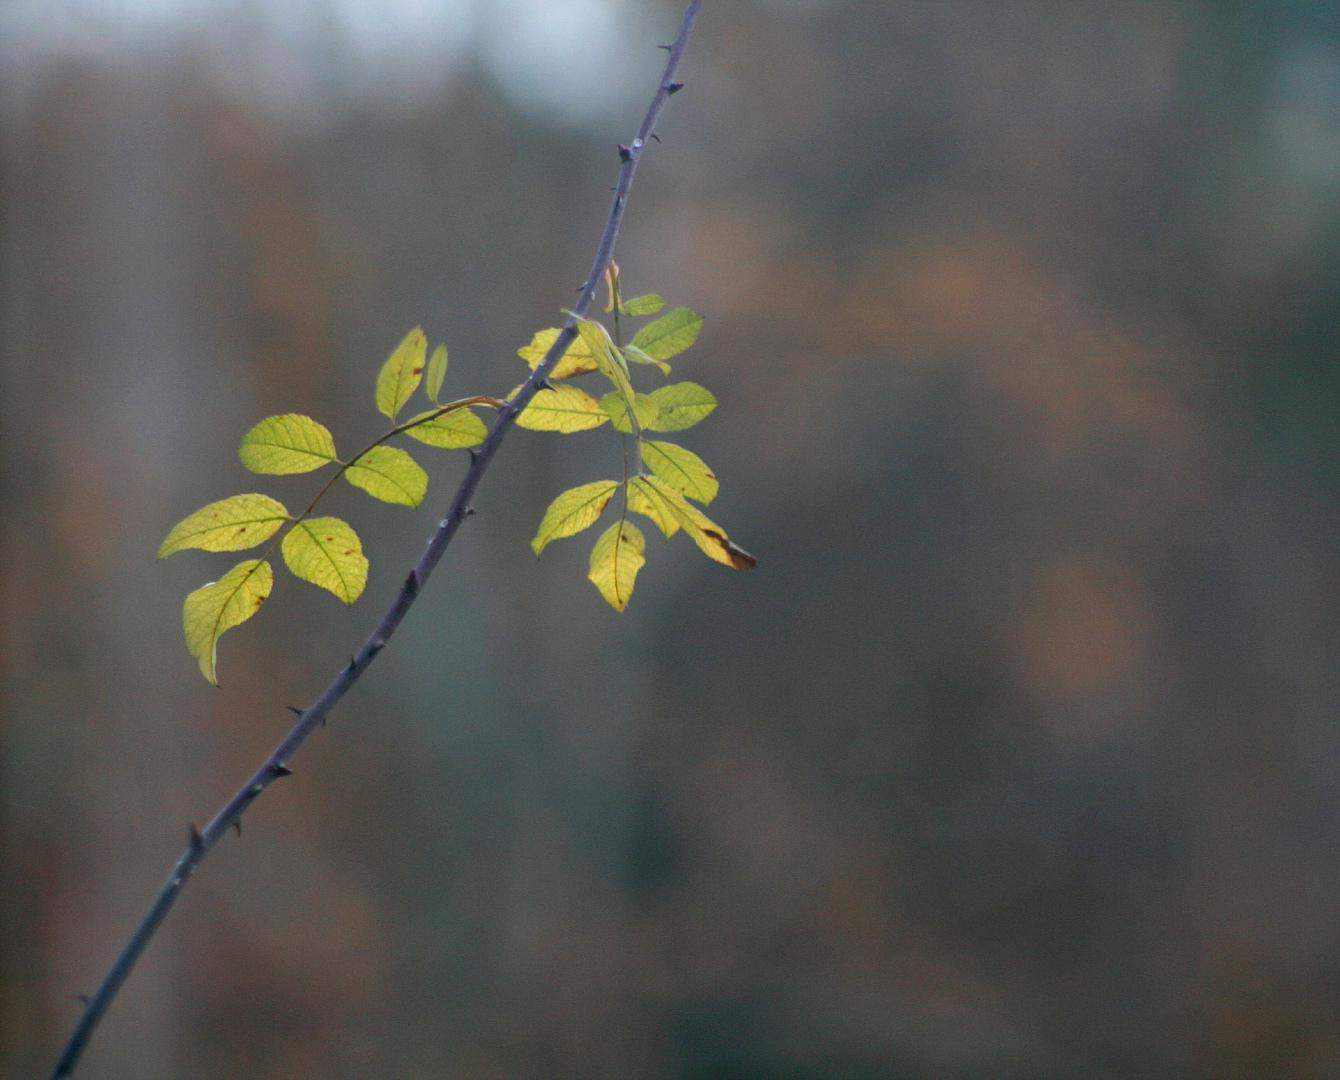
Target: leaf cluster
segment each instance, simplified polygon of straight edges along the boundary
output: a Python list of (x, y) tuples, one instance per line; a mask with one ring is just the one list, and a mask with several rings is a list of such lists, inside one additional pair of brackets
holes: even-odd
[[(575, 433), (608, 424), (631, 444), (621, 480), (602, 480), (574, 487), (556, 497), (546, 510), (531, 545), (537, 556), (554, 540), (571, 536), (594, 525), (617, 494), (621, 495), (619, 518), (600, 535), (591, 551), (589, 578), (609, 604), (622, 612), (631, 596), (637, 574), (645, 562), (645, 538), (628, 516), (630, 512), (648, 518), (667, 539), (682, 529), (707, 557), (738, 570), (752, 568), (756, 562), (695, 504), (708, 505), (716, 496), (720, 487), (714, 472), (699, 456), (677, 443), (647, 438), (645, 434), (687, 430), (710, 414), (718, 405), (712, 393), (695, 382), (674, 382), (641, 394), (633, 388), (630, 364), (648, 365), (669, 376), (671, 359), (693, 345), (702, 326), (701, 316), (682, 306), (641, 326), (626, 346), (620, 345), (601, 322), (578, 318), (578, 335), (549, 376), (554, 386), (538, 391), (515, 422), (533, 430)], [(642, 316), (658, 314), (666, 302), (651, 293), (622, 301), (616, 266), (607, 277), (617, 336), (620, 315)], [(557, 339), (558, 328), (542, 330), (518, 354), (534, 368)], [(612, 388), (600, 398), (565, 380), (588, 374), (602, 375)]]
[[(495, 398), (468, 398), (444, 404), (438, 399), (447, 368), (447, 349), (439, 344), (429, 359), (425, 333), (416, 327), (393, 350), (379, 371), (374, 393), (376, 408), (392, 422), (390, 430), (347, 461), (339, 456), (332, 433), (312, 417), (287, 413), (262, 419), (243, 436), (239, 449), (240, 462), (251, 472), (264, 475), (304, 474), (334, 465), (334, 471), (304, 510), (295, 514), (269, 495), (248, 492), (206, 505), (175, 525), (158, 549), (159, 558), (192, 548), (216, 552), (245, 550), (272, 541), (260, 558), (241, 561), (218, 579), (188, 594), (184, 605), (183, 622), (187, 647), (206, 679), (217, 685), (217, 641), (224, 632), (253, 616), (272, 591), (273, 571), (268, 559), (278, 545), (285, 565), (296, 577), (325, 589), (349, 605), (365, 590), (369, 565), (356, 530), (341, 518), (311, 516), (318, 503), (340, 477), (380, 501), (417, 508), (426, 494), (429, 477), (409, 452), (386, 442), (402, 434), (430, 446), (449, 449), (474, 447), (487, 436), (487, 428), (471, 408), (502, 406)], [(397, 418), (422, 384), (431, 407), (402, 422)]]
[[(175, 525), (159, 548), (159, 558), (192, 548), (215, 552), (248, 550), (270, 542), (258, 558), (248, 558), (187, 596), (182, 614), (186, 643), (206, 679), (217, 685), (217, 643), (223, 633), (253, 616), (272, 592), (274, 576), (269, 560), (277, 546), (291, 573), (351, 605), (365, 589), (369, 565), (356, 530), (341, 518), (312, 515), (319, 501), (340, 478), (381, 501), (417, 509), (426, 495), (428, 475), (408, 451), (388, 442), (402, 435), (434, 448), (465, 449), (481, 444), (489, 432), (474, 408), (503, 409), (509, 402), (482, 396), (444, 402), (439, 399), (448, 367), (447, 347), (439, 344), (429, 357), (425, 333), (416, 327), (392, 351), (378, 372), (374, 392), (375, 407), (391, 422), (389, 430), (358, 453), (342, 459), (330, 431), (312, 417), (293, 413), (267, 417), (242, 437), (238, 455), (245, 468), (262, 475), (308, 474), (329, 467), (334, 469), (304, 510), (296, 514), (272, 496), (248, 492), (208, 504)], [(667, 539), (682, 530), (710, 559), (741, 570), (754, 566), (754, 558), (731, 542), (723, 529), (702, 513), (720, 489), (715, 474), (695, 453), (675, 443), (646, 436), (687, 430), (708, 416), (718, 405), (712, 393), (694, 381), (671, 382), (642, 393), (633, 387), (632, 364), (669, 376), (671, 360), (696, 342), (703, 318), (683, 306), (659, 315), (666, 302), (654, 293), (622, 300), (615, 267), (608, 278), (615, 333), (593, 319), (576, 318), (576, 337), (515, 421), (523, 429), (571, 434), (608, 425), (624, 439), (624, 476), (582, 485), (560, 494), (546, 510), (531, 546), (537, 555), (553, 540), (571, 536), (593, 525), (618, 494), (620, 517), (598, 537), (591, 554), (589, 578), (613, 608), (624, 610), (645, 557), (645, 539), (628, 514), (646, 516)], [(547, 328), (517, 352), (534, 370), (558, 338), (559, 328)], [(624, 345), (618, 342), (621, 317), (653, 317)], [(598, 397), (570, 380), (591, 374), (610, 387)], [(398, 418), (421, 388), (430, 406), (404, 421)]]

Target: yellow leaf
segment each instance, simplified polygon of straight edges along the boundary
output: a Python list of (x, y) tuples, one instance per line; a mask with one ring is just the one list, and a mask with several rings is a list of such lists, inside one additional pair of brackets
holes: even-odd
[(396, 416), (420, 384), (425, 364), (426, 348), (426, 338), (421, 328), (412, 329), (390, 355), (381, 368), (376, 382), (375, 397), (377, 409), (394, 422)]
[(606, 328), (601, 323), (583, 318), (577, 321), (579, 337), (586, 345), (594, 360), (599, 371), (606, 376), (632, 409), (634, 394), (625, 360), (615, 347)]
[(365, 588), (369, 563), (363, 554), (359, 537), (347, 523), (333, 516), (299, 521), (285, 536), (282, 543), (282, 552), (287, 566), (295, 576), (330, 591), (346, 604), (352, 604)]
[[(404, 433), (430, 446), (449, 449), (466, 448), (479, 444), (487, 435), (487, 429), (482, 421), (466, 407), (461, 407), (416, 424), (419, 416), (410, 421), (415, 426), (409, 427)], [(430, 410), (419, 415), (423, 417), (433, 416), (436, 410)]]
[(649, 395), (658, 406), (659, 414), (655, 422), (647, 425), (649, 430), (665, 432), (683, 430), (698, 423), (716, 408), (717, 402), (712, 393), (696, 383), (682, 382), (657, 388)]
[(680, 528), (675, 516), (655, 491), (649, 488), (646, 477), (637, 476), (630, 479), (626, 492), (627, 503), (629, 510), (650, 518), (668, 540)]
[(632, 593), (637, 572), (645, 563), (645, 543), (642, 533), (630, 521), (622, 520), (615, 523), (600, 536), (592, 551), (588, 577), (596, 586), (608, 603), (620, 612), (624, 610)]
[(210, 551), (229, 551), (242, 550), (256, 545), (272, 536), (290, 516), (284, 505), (269, 497), (259, 494), (242, 494), (209, 504), (189, 516), (174, 526), (158, 550), (158, 557), (162, 558), (181, 550), (195, 548)]
[(546, 510), (531, 546), (537, 556), (553, 540), (573, 535), (587, 528), (597, 520), (619, 485), (616, 481), (599, 481), (567, 490), (554, 499)]
[[(563, 379), (597, 370), (597, 366), (585, 343), (578, 336), (569, 346), (550, 374), (550, 379)], [(525, 359), (532, 369), (536, 368), (559, 335), (559, 328), (549, 328), (536, 333), (530, 343), (518, 350), (518, 355)]]
[(664, 299), (655, 293), (647, 293), (623, 302), (623, 311), (627, 314), (635, 316), (642, 316), (654, 314), (661, 310), (665, 303)]
[(526, 407), (516, 418), (517, 425), (532, 430), (572, 433), (598, 427), (609, 419), (598, 400), (578, 387), (567, 384), (560, 384), (537, 392)]
[(306, 473), (336, 460), (335, 444), (329, 430), (309, 417), (299, 414), (285, 414), (267, 418), (254, 426), (244, 435), (239, 450), (239, 457), (246, 468), (253, 472), (274, 475)]
[(227, 630), (249, 619), (269, 595), (273, 584), (273, 574), (269, 563), (259, 560), (246, 560), (232, 568), (220, 579), (188, 594), (183, 607), (183, 626), (188, 652), (197, 659), (202, 673), (208, 681), (216, 685), (216, 646), (218, 638)]
[(425, 391), (430, 400), (436, 402), (447, 370), (448, 358), (446, 346), (440, 344), (435, 349), (428, 363), (425, 381)]
[[(626, 402), (620, 392), (616, 390), (604, 395), (600, 400), (601, 409), (610, 417), (612, 425), (615, 430), (625, 434), (631, 433)], [(654, 400), (648, 395), (638, 393), (634, 395), (634, 414), (639, 431), (652, 425), (659, 417), (659, 410)]]
[(724, 531), (699, 510), (691, 505), (680, 493), (656, 476), (641, 477), (646, 483), (646, 490), (659, 500), (685, 531), (709, 558), (736, 569), (749, 569), (755, 566), (757, 560), (747, 552), (733, 544)]
[(344, 474), (350, 483), (382, 501), (413, 507), (419, 507), (426, 492), (428, 479), (426, 474), (408, 453), (398, 448), (382, 445), (374, 447), (362, 455), (351, 464)]
[(703, 323), (703, 318), (685, 307), (680, 307), (640, 328), (629, 344), (642, 350), (654, 360), (666, 360), (691, 346), (696, 339)]
[(713, 472), (699, 457), (683, 447), (668, 442), (647, 440), (642, 444), (642, 457), (644, 462), (657, 477), (682, 494), (704, 504), (709, 504), (719, 491), (719, 484)]

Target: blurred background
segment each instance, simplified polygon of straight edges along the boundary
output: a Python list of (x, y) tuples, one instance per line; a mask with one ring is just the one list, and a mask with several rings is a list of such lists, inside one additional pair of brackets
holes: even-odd
[[(471, 520), (392, 645), (277, 785), (202, 867), (97, 1036), (81, 1075), (104, 1078), (452, 1078), (456, 1080), (958, 1080), (1334, 1078), (1340, 1071), (1340, 7), (1330, 1), (708, 0), (675, 98), (639, 175), (619, 256), (627, 296), (653, 289), (708, 319), (674, 374), (712, 387), (721, 408), (681, 440), (715, 467), (724, 487), (711, 512), (761, 563), (747, 575), (708, 562), (683, 539), (652, 541), (631, 609), (616, 616), (584, 578), (591, 533), (533, 557), (526, 545), (546, 504), (562, 488), (618, 472), (615, 440), (515, 432), (487, 478)], [(263, 415), (309, 411), (352, 448), (381, 432), (370, 392), (378, 365), (413, 324), (450, 346), (449, 394), (507, 393), (525, 368), (514, 352), (570, 302), (589, 265), (618, 164), (657, 77), (681, 8), (658, 0), (3, 0), (0, 4), (0, 426), (3, 442), (3, 723), (0, 744), (0, 1076), (44, 1076), (80, 1007), (186, 841), (258, 762), (368, 631), (445, 509), (465, 455), (423, 450), (433, 481), (418, 513), (338, 490), (329, 507), (362, 532), (373, 573), (353, 609), (281, 572), (262, 616), (222, 639), (220, 691), (206, 685), (180, 641), (181, 598), (232, 564), (228, 555), (153, 556), (169, 526), (205, 502), (252, 489), (301, 505), (313, 478), (252, 478), (236, 461), (236, 440)]]

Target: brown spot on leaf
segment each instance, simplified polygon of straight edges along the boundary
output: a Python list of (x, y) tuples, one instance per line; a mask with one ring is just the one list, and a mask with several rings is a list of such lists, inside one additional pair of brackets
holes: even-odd
[(735, 545), (725, 536), (713, 529), (703, 529), (703, 533), (717, 543), (729, 559), (732, 567), (739, 570), (750, 569), (756, 566), (757, 562), (756, 558), (747, 552)]

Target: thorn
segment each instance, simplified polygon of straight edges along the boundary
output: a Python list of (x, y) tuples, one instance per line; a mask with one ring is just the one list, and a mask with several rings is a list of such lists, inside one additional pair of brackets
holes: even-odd
[(188, 831), (189, 843), (192, 849), (198, 850), (202, 848), (204, 843), (203, 838), (197, 827), (193, 822), (188, 825)]
[(271, 765), (271, 771), (276, 778), (286, 777), (292, 775), (293, 771), (288, 766), (281, 762), (276, 762)]
[[(351, 656), (348, 667), (351, 671), (357, 669), (357, 657), (351, 654)], [(416, 579), (416, 590), (417, 588), (417, 577)]]
[(469, 451), (472, 465), (479, 461), (480, 453), (476, 448), (471, 448)]
[(239, 838), (241, 837), (242, 833), (241, 821), (240, 818), (234, 821), (233, 826)]
[(667, 87), (667, 95), (672, 96), (684, 87), (685, 83), (670, 83)]
[(535, 386), (536, 384), (537, 389), (546, 390), (550, 390), (554, 389), (553, 384), (549, 378), (545, 377), (536, 381)]
[(626, 163), (630, 161), (632, 156), (630, 149), (622, 144), (618, 144), (618, 152), (621, 161)]
[(460, 509), (459, 516), (462, 519), (473, 516), (477, 513), (476, 509), (472, 506), (465, 506)]
[(80, 1002), (87, 1007), (91, 1000), (89, 994), (78, 993), (74, 993), (71, 998)]
[(660, 45), (656, 48), (664, 50), (668, 52), (672, 51), (672, 46), (666, 45)]
[(304, 710), (298, 707), (290, 705), (286, 705), (285, 708), (293, 713), (297, 716), (300, 717), (304, 715)]
[(655, 140), (660, 145), (662, 141), (656, 133), (652, 132), (649, 137)]

